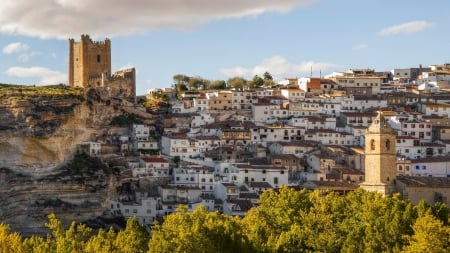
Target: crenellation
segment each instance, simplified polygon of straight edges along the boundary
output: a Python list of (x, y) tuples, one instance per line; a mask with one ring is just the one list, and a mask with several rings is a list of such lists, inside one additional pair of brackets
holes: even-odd
[(86, 89), (91, 88), (102, 88), (107, 89), (110, 96), (123, 98), (129, 101), (135, 102), (136, 85), (135, 70), (134, 68), (129, 68), (112, 73), (111, 68), (111, 44), (109, 39), (107, 38), (103, 41), (93, 41), (88, 35), (82, 34), (79, 42), (77, 42), (73, 39), (69, 39), (69, 85), (73, 87), (81, 87)]

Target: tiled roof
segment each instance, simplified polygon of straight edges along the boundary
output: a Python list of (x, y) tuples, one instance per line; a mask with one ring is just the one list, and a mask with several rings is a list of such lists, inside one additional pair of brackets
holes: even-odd
[(397, 176), (396, 180), (401, 182), (408, 186), (415, 187), (441, 187), (450, 188), (450, 178), (448, 177), (423, 177), (403, 176)]
[(169, 162), (162, 157), (141, 157), (140, 159), (144, 161), (146, 163), (167, 163)]
[(248, 184), (250, 188), (261, 188), (272, 189), (273, 187), (267, 182), (249, 182)]
[(431, 163), (446, 162), (450, 162), (450, 156), (437, 156), (435, 157), (429, 157), (414, 159), (411, 160), (411, 163)]

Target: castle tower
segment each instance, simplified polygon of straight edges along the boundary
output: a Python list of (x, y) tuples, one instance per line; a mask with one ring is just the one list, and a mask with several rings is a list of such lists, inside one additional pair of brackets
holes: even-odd
[(102, 78), (111, 76), (111, 46), (109, 38), (104, 40), (106, 41), (93, 42), (88, 35), (81, 35), (81, 39), (80, 42), (75, 42), (74, 39), (69, 39), (69, 86), (74, 87), (88, 87), (90, 84), (98, 86), (103, 85)]
[(374, 191), (379, 192), (385, 195), (391, 195), (394, 190), (396, 174), (396, 152), (395, 148), (396, 140), (396, 131), (392, 128), (390, 126), (382, 113), (379, 113), (372, 123), (367, 129), (365, 135), (365, 182), (359, 186), (368, 191)]

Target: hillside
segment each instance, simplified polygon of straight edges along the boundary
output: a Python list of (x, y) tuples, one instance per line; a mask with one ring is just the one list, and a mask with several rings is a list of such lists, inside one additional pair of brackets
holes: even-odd
[(65, 86), (53, 86), (41, 87), (10, 85), (0, 85), (0, 218), (1, 222), (10, 224), (12, 228), (25, 234), (41, 232), (48, 213), (57, 213), (64, 223), (73, 220), (82, 221), (102, 216), (106, 208), (106, 202), (108, 195), (115, 194), (116, 182), (114, 173), (99, 171), (91, 164), (86, 167), (95, 171), (91, 173), (83, 173), (70, 170), (77, 149), (77, 145), (85, 141), (91, 141), (100, 136), (104, 136), (106, 132), (115, 130), (110, 124), (113, 118), (125, 114), (129, 105), (119, 99), (110, 98), (98, 90), (91, 89), (86, 91)]

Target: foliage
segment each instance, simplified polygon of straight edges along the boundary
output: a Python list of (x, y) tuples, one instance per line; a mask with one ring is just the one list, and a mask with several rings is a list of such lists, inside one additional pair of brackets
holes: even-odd
[(241, 77), (234, 77), (229, 79), (228, 78), (227, 83), (229, 88), (242, 89), (248, 87), (248, 81), (245, 79)]
[(0, 97), (10, 97), (8, 98), (14, 97), (25, 98), (25, 99), (33, 97), (69, 97), (75, 98), (82, 99), (83, 95), (83, 90), (79, 88), (76, 88), (63, 85), (36, 86), (22, 85), (16, 85), (0, 84)]
[(94, 175), (98, 171), (103, 171), (107, 175), (117, 173), (116, 169), (111, 167), (98, 158), (82, 152), (79, 153), (75, 154), (73, 159), (68, 165), (66, 169), (69, 174), (76, 175)]
[(149, 252), (161, 253), (180, 252), (191, 253), (202, 252), (208, 253), (223, 252), (253, 252), (245, 235), (240, 228), (240, 218), (228, 216), (214, 212), (208, 212), (204, 206), (200, 206), (192, 212), (188, 212), (186, 206), (180, 206), (174, 214), (167, 216), (163, 224), (154, 226), (152, 237), (149, 243)]
[(141, 123), (138, 117), (134, 114), (122, 114), (115, 117), (111, 120), (110, 125), (115, 126), (129, 126), (129, 125), (137, 123), (137, 124)]
[(277, 190), (266, 191), (261, 195), (259, 205), (251, 209), (244, 218), (229, 216), (215, 212), (210, 212), (201, 205), (191, 212), (184, 206), (180, 206), (175, 213), (165, 216), (165, 223), (153, 225), (151, 238), (135, 218), (130, 218), (124, 230), (116, 232), (112, 229), (106, 231), (101, 229), (95, 234), (87, 226), (73, 222), (66, 229), (54, 215), (50, 215), (46, 226), (52, 231), (45, 237), (34, 236), (24, 239), (17, 233), (12, 233), (7, 225), (0, 225), (0, 252), (164, 252), (321, 252), (403, 252), (407, 253), (422, 252), (448, 252), (450, 245), (449, 208), (441, 203), (431, 206), (422, 202), (415, 206), (406, 201), (400, 199), (398, 195), (387, 197), (359, 189), (344, 196), (331, 192), (296, 190), (285, 186)]
[(428, 213), (423, 216), (418, 218), (415, 222), (413, 226), (414, 234), (411, 236), (407, 236), (409, 244), (403, 252), (408, 253), (419, 253), (424, 252), (437, 253), (441, 253), (449, 252), (450, 246), (450, 227), (446, 226), (434, 216)]

